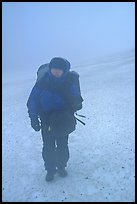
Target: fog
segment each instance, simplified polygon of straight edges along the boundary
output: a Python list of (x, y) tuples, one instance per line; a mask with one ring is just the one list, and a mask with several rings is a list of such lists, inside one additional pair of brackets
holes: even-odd
[(50, 61), (53, 57), (58, 56), (65, 57), (71, 62), (72, 66), (78, 65), (82, 63), (91, 63), (96, 58), (98, 58), (112, 54), (134, 49), (135, 45), (135, 2), (58, 2), (2, 2), (2, 65), (3, 81), (8, 81), (12, 78), (20, 78), (24, 73), (27, 75), (35, 75), (37, 70), (40, 65)]
[[(135, 139), (134, 135), (135, 129), (135, 85), (135, 9), (135, 3), (131, 2), (76, 2), (40, 2), (2, 2), (2, 105), (2, 136), (2, 198), (3, 202), (113, 202), (135, 202)], [(66, 57), (71, 63), (73, 70), (76, 70), (80, 77), (80, 81), (81, 93), (84, 100), (83, 107), (78, 113), (87, 117), (80, 119), (87, 124), (84, 126), (78, 122), (76, 129), (69, 137), (70, 158), (67, 167), (68, 177), (61, 179), (57, 173), (52, 184), (45, 181), (45, 171), (42, 156), (42, 138), (40, 132), (35, 132), (31, 127), (26, 104), (31, 90), (35, 82), (36, 72), (39, 66), (49, 61), (56, 56)]]

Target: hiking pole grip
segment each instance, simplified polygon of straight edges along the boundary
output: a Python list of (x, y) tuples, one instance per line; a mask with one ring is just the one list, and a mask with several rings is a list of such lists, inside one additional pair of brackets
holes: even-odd
[(81, 117), (86, 118), (86, 116), (75, 113), (76, 115)]

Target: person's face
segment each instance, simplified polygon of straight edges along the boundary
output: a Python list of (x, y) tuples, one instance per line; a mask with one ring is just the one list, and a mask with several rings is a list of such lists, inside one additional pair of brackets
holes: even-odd
[(63, 70), (55, 68), (53, 68), (52, 67), (51, 72), (54, 76), (58, 78), (62, 76), (63, 72)]

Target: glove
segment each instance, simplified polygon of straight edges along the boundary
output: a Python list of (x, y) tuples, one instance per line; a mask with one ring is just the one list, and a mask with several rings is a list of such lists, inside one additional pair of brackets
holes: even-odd
[(35, 131), (39, 131), (41, 127), (40, 128), (40, 123), (38, 119), (39, 118), (34, 118), (32, 119), (31, 117), (31, 126)]
[(82, 103), (75, 105), (72, 106), (72, 110), (75, 112), (81, 109), (82, 109)]

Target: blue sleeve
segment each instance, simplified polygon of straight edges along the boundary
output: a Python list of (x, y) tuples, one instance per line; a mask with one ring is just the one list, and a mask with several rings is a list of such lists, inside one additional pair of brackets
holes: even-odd
[(39, 96), (41, 92), (41, 90), (36, 86), (34, 86), (31, 92), (27, 102), (28, 113), (30, 118), (33, 118), (38, 117), (39, 113)]

